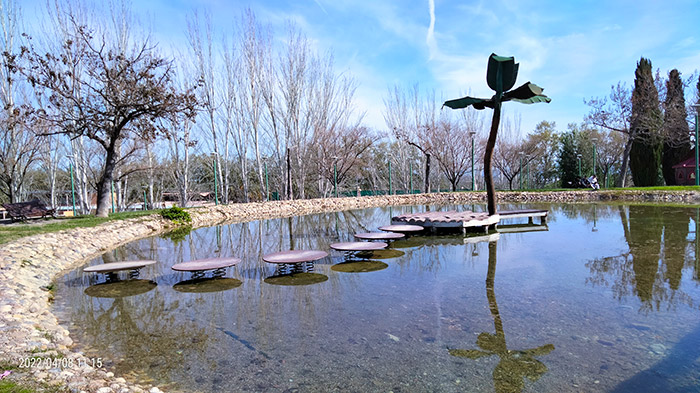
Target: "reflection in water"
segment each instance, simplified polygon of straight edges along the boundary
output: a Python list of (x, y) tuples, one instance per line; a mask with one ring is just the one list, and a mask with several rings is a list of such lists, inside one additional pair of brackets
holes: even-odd
[(210, 278), (199, 278), (187, 280), (179, 282), (173, 286), (173, 289), (179, 292), (198, 293), (202, 293), (223, 291), (236, 288), (242, 285), (241, 281), (233, 278), (215, 277)]
[(493, 317), (496, 333), (494, 334), (484, 332), (479, 334), (476, 343), (481, 350), (467, 349), (449, 349), (450, 355), (475, 359), (496, 355), (500, 358), (493, 372), (493, 381), (497, 392), (504, 393), (521, 392), (524, 387), (524, 377), (533, 382), (537, 381), (548, 369), (544, 364), (534, 357), (546, 355), (555, 349), (553, 343), (526, 350), (508, 350), (503, 325), (499, 311), (494, 288), (497, 257), (497, 242), (491, 242), (488, 246), (489, 250), (488, 269), (486, 284), (486, 292), (490, 311)]
[(328, 280), (328, 276), (318, 273), (299, 272), (295, 273), (272, 276), (265, 279), (264, 282), (268, 284), (279, 285), (293, 286), (310, 285), (324, 282)]
[(622, 206), (618, 207), (622, 227), (628, 250), (618, 255), (598, 258), (586, 263), (592, 274), (586, 281), (595, 285), (608, 285), (609, 281), (614, 294), (619, 299), (635, 294), (642, 303), (642, 310), (659, 310), (661, 306), (674, 307), (679, 303), (695, 307), (692, 297), (679, 289), (684, 267), (693, 265), (697, 259), (694, 247), (697, 240), (696, 235), (690, 236), (690, 223), (697, 209), (681, 208), (662, 208), (658, 206), (632, 205), (626, 208)]
[(352, 273), (369, 272), (382, 270), (388, 268), (388, 264), (378, 261), (366, 260), (361, 261), (352, 261), (340, 263), (332, 266), (331, 269), (338, 272)]
[(118, 281), (112, 281), (93, 285), (85, 289), (84, 293), (89, 296), (93, 297), (110, 298), (119, 298), (138, 295), (145, 293), (155, 288), (158, 285), (153, 281), (141, 279), (130, 279), (132, 280)]
[(358, 257), (369, 259), (389, 259), (398, 258), (404, 256), (406, 253), (400, 250), (388, 249), (384, 249), (382, 250), (376, 250), (367, 252), (363, 252), (357, 253)]

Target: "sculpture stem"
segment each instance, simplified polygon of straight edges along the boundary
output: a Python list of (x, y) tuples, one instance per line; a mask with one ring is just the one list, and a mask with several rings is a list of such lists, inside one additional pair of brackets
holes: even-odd
[(484, 160), (484, 177), (487, 194), (487, 203), (489, 216), (497, 213), (496, 208), (496, 197), (492, 174), (492, 157), (495, 146), (498, 128), (500, 123), (501, 111), (501, 104), (500, 100), (496, 99), (495, 102), (491, 127), (489, 137), (486, 146)]

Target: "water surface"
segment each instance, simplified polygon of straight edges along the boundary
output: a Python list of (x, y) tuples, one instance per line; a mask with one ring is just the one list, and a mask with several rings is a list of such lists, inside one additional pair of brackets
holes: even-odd
[[(639, 205), (576, 204), (572, 205), (513, 205), (500, 208), (548, 208), (551, 216), (544, 231), (493, 234), (476, 238), (460, 235), (415, 237), (393, 243), (394, 250), (374, 257), (372, 263), (342, 264), (344, 255), (335, 252), (314, 266), (310, 285), (287, 285), (269, 280), (276, 268), (260, 260), (262, 255), (291, 248), (329, 250), (329, 243), (351, 240), (354, 232), (375, 231), (394, 215), (427, 209), (423, 207), (382, 208), (225, 225), (131, 242), (92, 261), (88, 265), (122, 260), (155, 259), (159, 264), (143, 270), (138, 280), (104, 285), (80, 268), (59, 279), (55, 310), (82, 352), (101, 359), (109, 370), (132, 379), (187, 392), (278, 391), (325, 392), (498, 392), (639, 391), (697, 392), (700, 375), (700, 295), (695, 228), (700, 212), (694, 207)], [(177, 263), (216, 256), (237, 256), (243, 261), (220, 279), (192, 282), (189, 273), (175, 273), (169, 267)], [(484, 210), (484, 206), (467, 205), (455, 208)]]

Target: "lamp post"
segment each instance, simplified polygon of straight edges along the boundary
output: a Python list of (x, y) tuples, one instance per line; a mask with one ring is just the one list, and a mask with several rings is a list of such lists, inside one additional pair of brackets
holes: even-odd
[(144, 201), (143, 210), (146, 211), (147, 209), (147, 205), (146, 186), (141, 187), (143, 188)]
[(68, 155), (69, 161), (70, 176), (71, 182), (72, 203), (73, 218), (74, 217), (76, 216), (75, 191), (74, 186), (74, 179), (72, 161), (69, 160), (73, 157)]
[(471, 191), (475, 191), (474, 167), (474, 137), (476, 133), (475, 131), (470, 131), (469, 134), (471, 138)]
[(293, 197), (292, 181), (291, 166), (291, 148), (296, 146), (290, 145), (288, 145), (286, 151), (287, 155), (286, 159), (287, 169), (287, 199), (292, 201)]
[(698, 112), (700, 112), (700, 104), (695, 104), (690, 106), (695, 109), (696, 113), (695, 114), (695, 184), (696, 186), (700, 185), (700, 171), (699, 167), (698, 136), (698, 128), (699, 130), (698, 123)]
[(597, 137), (594, 137), (591, 139), (593, 143), (593, 175), (597, 177), (596, 168), (596, 143), (598, 139)]
[(577, 154), (578, 164), (578, 177), (580, 178), (582, 177), (581, 166), (581, 154)]
[(115, 213), (114, 195), (114, 183), (115, 182), (111, 181), (111, 192), (110, 196), (112, 208), (112, 213)]

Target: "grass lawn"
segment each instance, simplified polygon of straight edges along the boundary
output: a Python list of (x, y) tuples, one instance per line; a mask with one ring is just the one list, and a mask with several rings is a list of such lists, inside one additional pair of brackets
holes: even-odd
[(0, 244), (4, 244), (16, 239), (37, 234), (48, 233), (80, 227), (93, 227), (108, 221), (129, 219), (153, 214), (157, 214), (160, 210), (152, 210), (148, 211), (141, 211), (123, 212), (110, 214), (108, 218), (100, 218), (95, 216), (89, 215), (73, 217), (62, 217), (54, 219), (36, 219), (25, 222), (18, 222), (10, 224), (0, 224)]

